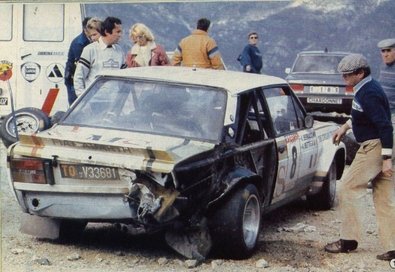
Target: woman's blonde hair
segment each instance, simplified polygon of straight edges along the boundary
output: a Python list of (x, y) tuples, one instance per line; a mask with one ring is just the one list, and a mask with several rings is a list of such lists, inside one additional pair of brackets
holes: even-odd
[(144, 35), (148, 42), (149, 41), (154, 41), (155, 39), (155, 38), (150, 29), (145, 25), (141, 23), (137, 23), (133, 25), (132, 26), (129, 31), (129, 37), (135, 40), (137, 36)]
[(92, 18), (88, 20), (86, 28), (89, 30), (97, 30), (100, 34), (101, 24), (101, 20), (99, 18), (95, 17)]

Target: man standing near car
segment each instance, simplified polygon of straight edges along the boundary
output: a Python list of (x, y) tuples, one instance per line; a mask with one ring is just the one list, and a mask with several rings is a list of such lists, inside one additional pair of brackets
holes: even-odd
[(261, 73), (262, 63), (262, 55), (258, 47), (257, 46), (259, 37), (257, 33), (255, 32), (250, 32), (248, 35), (248, 43), (244, 48), (238, 59), (240, 62), (243, 68), (243, 72), (260, 74)]
[[(377, 45), (380, 50), (383, 63), (380, 68), (380, 74), (378, 80), (383, 88), (388, 98), (390, 106), (391, 114), (391, 118), (393, 126), (395, 126), (395, 38), (390, 38), (392, 39), (387, 39), (380, 41)], [(394, 137), (395, 140), (395, 134)]]
[(172, 65), (179, 66), (179, 65), (191, 67), (205, 68), (218, 69), (224, 69), (222, 62), (221, 55), (215, 40), (208, 35), (208, 30), (211, 24), (210, 20), (204, 18), (198, 19), (196, 30), (193, 31), (192, 34), (182, 39), (178, 45), (174, 53), (172, 60)]
[(389, 100), (391, 112), (394, 116), (395, 112), (395, 38), (391, 39), (387, 39), (380, 41), (377, 45), (380, 49), (383, 63), (380, 68), (380, 73), (378, 81), (379, 81), (387, 96)]
[(68, 57), (65, 68), (65, 73), (64, 77), (67, 90), (68, 98), (69, 105), (71, 105), (77, 97), (75, 93), (73, 79), (76, 68), (76, 65), (80, 57), (84, 47), (91, 43), (89, 36), (89, 31), (87, 27), (87, 24), (91, 17), (87, 17), (83, 20), (82, 25), (83, 31), (78, 36), (74, 38), (70, 46), (68, 53)]
[(120, 19), (113, 17), (108, 17), (102, 22), (100, 32), (101, 36), (98, 41), (92, 43), (85, 47), (78, 62), (74, 78), (74, 83), (75, 91), (77, 96), (81, 95), (88, 86), (95, 78), (100, 71), (104, 69), (119, 69), (125, 65), (125, 58), (124, 53), (120, 45), (117, 44), (122, 35), (122, 23)]
[(347, 85), (353, 86), (354, 92), (354, 99), (352, 104), (351, 119), (341, 126), (333, 135), (333, 143), (338, 143), (345, 134), (348, 129), (352, 128), (356, 139), (361, 145), (350, 167), (340, 183), (339, 205), (341, 216), (341, 229), (340, 240), (326, 245), (324, 250), (331, 253), (346, 253), (356, 249), (361, 239), (362, 214), (366, 212), (361, 210), (369, 181), (372, 180), (373, 198), (375, 208), (380, 240), (386, 252), (377, 256), (377, 259), (390, 261), (395, 258), (395, 186), (393, 174), (392, 155), (393, 139), (392, 135), (393, 129), (391, 122), (391, 113), (387, 97), (379, 83), (371, 77), (368, 63), (365, 57), (359, 54), (350, 54), (343, 58), (338, 65), (338, 69)]

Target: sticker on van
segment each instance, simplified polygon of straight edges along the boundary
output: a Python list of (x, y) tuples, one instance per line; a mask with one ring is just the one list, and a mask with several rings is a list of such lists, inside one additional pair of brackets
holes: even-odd
[(8, 61), (4, 60), (3, 60), (1, 61), (0, 62), (0, 80), (5, 81), (10, 79), (12, 75), (12, 63)]
[(37, 63), (33, 62), (27, 62), (21, 65), (21, 73), (24, 79), (29, 82), (32, 82), (37, 79), (39, 75), (41, 70), (41, 66)]
[(64, 67), (62, 64), (58, 63), (53, 63), (48, 66), (46, 71), (47, 73), (47, 79), (52, 82), (54, 83), (58, 83), (63, 80), (63, 75)]

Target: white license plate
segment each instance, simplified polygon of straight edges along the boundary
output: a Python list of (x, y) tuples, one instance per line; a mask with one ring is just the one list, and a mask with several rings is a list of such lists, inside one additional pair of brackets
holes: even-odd
[(342, 104), (342, 99), (340, 98), (321, 97), (320, 97), (307, 97), (307, 103), (324, 104)]
[(310, 86), (310, 93), (317, 93), (334, 94), (338, 94), (339, 92), (339, 87), (329, 86)]
[(97, 180), (119, 180), (119, 176), (118, 169), (113, 167), (108, 167), (89, 165), (84, 165), (64, 164), (60, 165), (61, 174), (62, 178), (84, 179)]

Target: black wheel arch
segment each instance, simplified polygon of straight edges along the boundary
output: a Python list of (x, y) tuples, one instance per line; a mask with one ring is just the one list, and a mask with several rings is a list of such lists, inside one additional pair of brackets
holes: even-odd
[(249, 169), (242, 167), (235, 167), (225, 176), (222, 182), (226, 185), (225, 190), (216, 198), (209, 203), (209, 207), (214, 206), (221, 202), (226, 200), (236, 190), (242, 186), (249, 183), (255, 185), (258, 190), (260, 199), (262, 204), (267, 194), (265, 187), (267, 187), (265, 184), (264, 179)]

